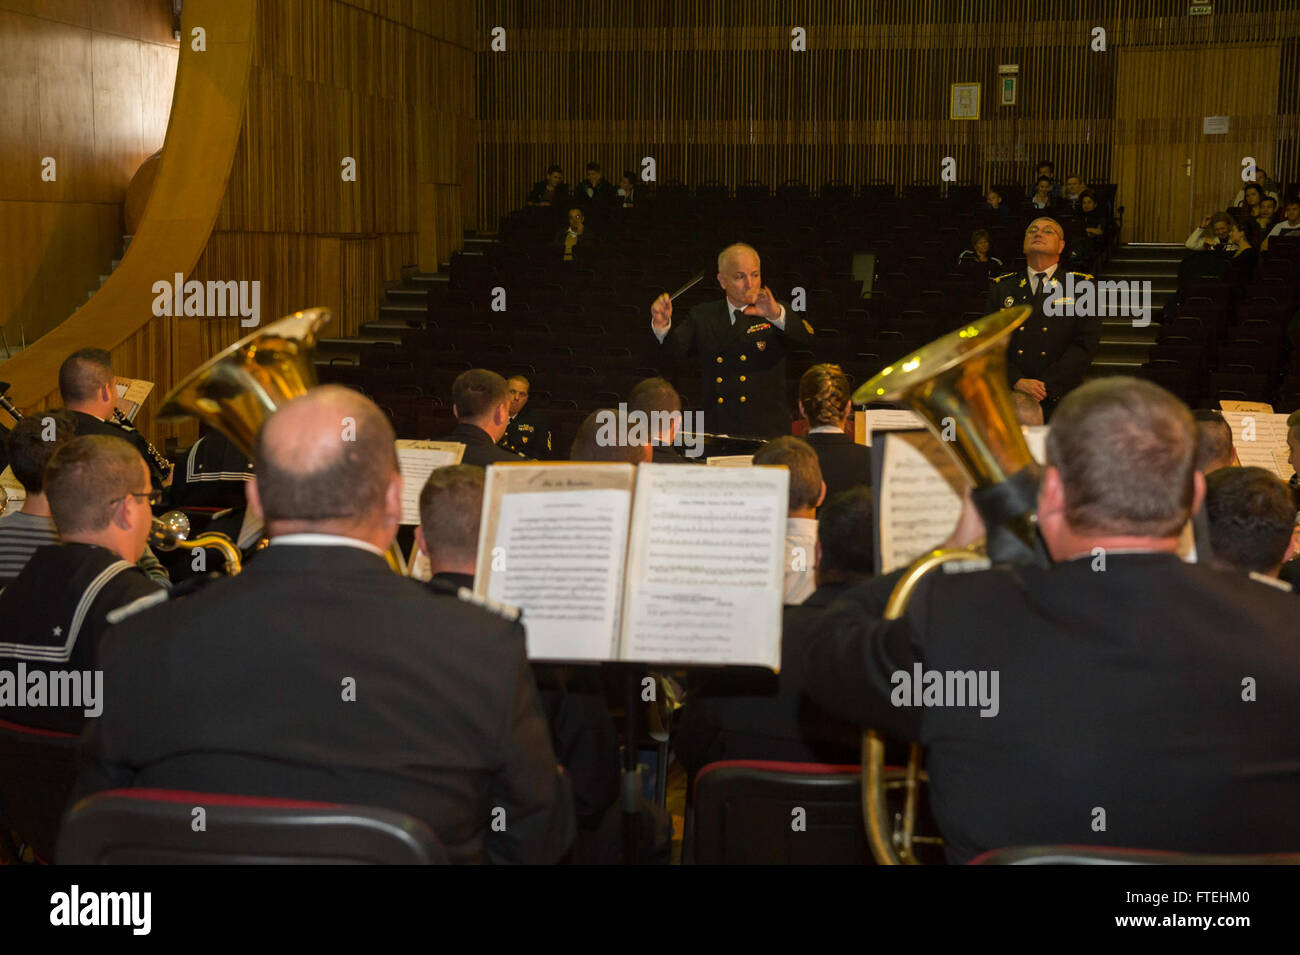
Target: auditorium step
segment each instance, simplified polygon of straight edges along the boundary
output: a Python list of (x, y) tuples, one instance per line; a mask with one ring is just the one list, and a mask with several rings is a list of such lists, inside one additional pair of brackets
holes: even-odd
[[(1182, 245), (1131, 243), (1116, 248), (1109, 262), (1096, 278), (1098, 282), (1149, 282), (1150, 296), (1150, 312), (1145, 316), (1132, 317), (1120, 315), (1104, 319), (1099, 349), (1088, 377), (1118, 373), (1131, 373), (1144, 364), (1159, 335), (1159, 322), (1163, 307), (1176, 292), (1178, 267), (1188, 251)], [(1135, 325), (1135, 320), (1144, 324)]]

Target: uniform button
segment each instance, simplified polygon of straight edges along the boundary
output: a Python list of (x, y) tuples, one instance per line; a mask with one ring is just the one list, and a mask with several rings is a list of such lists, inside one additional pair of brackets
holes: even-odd
[(1045, 356), (1046, 354), (1044, 350), (1043, 352), (1040, 352), (1040, 356), (1046, 357)]
[(739, 399), (741, 403), (743, 403), (747, 401), (746, 396), (742, 395)]
[(1043, 326), (1042, 329), (1043, 332), (1049, 331), (1048, 330), (1047, 326)]
[(746, 376), (742, 375), (738, 377), (740, 382), (745, 382), (746, 380)]
[(716, 379), (716, 383), (722, 383), (723, 379), (721, 377), (717, 377)]
[(717, 399), (717, 403), (721, 404), (725, 402), (723, 397), (718, 397)]
[(747, 356), (744, 354), (739, 355), (739, 360), (743, 362), (747, 360)]
[(723, 362), (723, 358), (719, 355), (716, 359), (716, 362), (720, 364)]
[(1017, 352), (1017, 354), (1023, 354), (1023, 349), (1018, 349)]

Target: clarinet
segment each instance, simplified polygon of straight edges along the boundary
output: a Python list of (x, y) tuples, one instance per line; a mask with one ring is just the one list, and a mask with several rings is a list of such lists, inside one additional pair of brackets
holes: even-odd
[[(171, 470), (173, 466), (172, 462), (163, 455), (146, 439), (145, 443), (147, 451), (155, 466), (164, 479)], [(113, 408), (112, 423), (116, 425), (123, 430), (130, 433), (139, 433), (118, 407)]]
[(0, 382), (0, 409), (8, 413), (15, 422), (19, 421), (23, 418), (23, 414), (19, 410), (5, 395), (9, 388), (9, 383), (5, 382)]

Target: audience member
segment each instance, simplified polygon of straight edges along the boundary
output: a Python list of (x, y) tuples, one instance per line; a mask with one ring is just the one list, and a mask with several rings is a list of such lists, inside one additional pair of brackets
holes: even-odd
[(989, 231), (985, 229), (976, 229), (971, 236), (971, 248), (962, 252), (959, 256), (957, 262), (958, 266), (971, 265), (983, 266), (986, 270), (991, 267), (1001, 269), (1003, 264), (1000, 259), (990, 254), (991, 240)]
[(1065, 185), (1058, 196), (1063, 211), (1075, 212), (1079, 210), (1081, 199), (1087, 188), (1078, 175), (1071, 175), (1066, 178)]
[(801, 605), (815, 590), (815, 555), (818, 525), (816, 511), (824, 499), (826, 491), (816, 453), (803, 439), (790, 436), (773, 439), (763, 444), (753, 458), (754, 466), (772, 465), (786, 467), (789, 472), (789, 495), (786, 544), (784, 603), (788, 605)]
[(600, 209), (612, 204), (616, 198), (616, 189), (603, 176), (600, 164), (593, 161), (587, 164), (585, 181), (579, 184), (575, 192), (576, 197), (589, 203), (595, 208)]
[(34, 414), (20, 419), (5, 440), (8, 460), (14, 476), (24, 489), (26, 497), (20, 510), (7, 510), (0, 520), (0, 591), (19, 574), (38, 548), (60, 542), (44, 489), (44, 470), (55, 451), (75, 435), (74, 425), (68, 413), (60, 411), (38, 416)]
[(1270, 195), (1276, 200), (1280, 200), (1280, 190), (1278, 185), (1265, 170), (1256, 167), (1254, 180), (1244, 185), (1237, 193), (1232, 202), (1232, 206), (1239, 206), (1246, 200), (1246, 192), (1251, 186), (1255, 186), (1262, 195)]
[(1221, 468), (1236, 464), (1232, 427), (1219, 410), (1211, 409), (1198, 409), (1192, 413), (1196, 421), (1198, 441), (1197, 448), (1196, 469), (1204, 474), (1208, 475)]
[(1269, 240), (1300, 229), (1300, 199), (1290, 199), (1284, 207), (1285, 218), (1274, 226), (1264, 240), (1261, 247), (1265, 251), (1269, 250)]
[(1274, 226), (1277, 208), (1277, 202), (1271, 197), (1266, 195), (1261, 200), (1259, 206), (1259, 214), (1254, 218), (1261, 230), (1263, 236), (1267, 236)]
[(460, 442), (465, 448), (461, 463), (485, 467), (494, 463), (521, 461), (521, 456), (497, 445), (509, 424), (510, 389), (505, 379), (493, 372), (485, 369), (472, 369), (459, 374), (452, 386), (453, 411), (458, 421), (456, 428), (441, 440)]
[[(136, 451), (120, 438), (93, 434), (64, 440), (50, 457), (43, 476), (44, 496), (62, 542), (40, 546), (0, 595), (0, 670), (45, 671), (47, 687), (55, 687), (57, 672), (87, 675), (99, 668), (99, 651), (110, 611), (162, 589), (136, 566), (144, 551), (152, 523), (150, 504), (159, 492), (150, 490), (149, 471)], [(97, 703), (82, 698), (76, 705), (5, 707), (5, 718), (29, 726), (71, 733), (80, 732), (85, 718), (103, 705), (103, 696), (98, 694)], [(93, 684), (101, 691), (105, 681), (94, 679)], [(85, 687), (85, 677), (71, 682)]]
[(816, 454), (828, 500), (838, 493), (871, 483), (871, 453), (868, 447), (858, 444), (848, 432), (848, 425), (852, 412), (850, 379), (837, 364), (819, 364), (811, 367), (800, 377), (797, 408), (810, 427), (803, 438)]
[(1055, 213), (1058, 207), (1058, 201), (1054, 193), (1052, 180), (1048, 176), (1043, 176), (1038, 179), (1035, 192), (1030, 198), (1030, 204), (1034, 211), (1042, 213)]
[(621, 176), (617, 193), (618, 202), (623, 209), (632, 209), (638, 201), (637, 186), (637, 175), (632, 171), (624, 171)]
[(989, 189), (985, 195), (984, 200), (977, 211), (987, 219), (997, 224), (1004, 224), (1008, 221), (1009, 210), (1001, 194), (996, 189)]
[[(555, 758), (525, 654), (524, 632), (517, 620), (459, 600), (434, 600), (421, 583), (393, 573), (382, 556), (395, 535), (402, 512), (402, 483), (389, 419), (369, 399), (344, 387), (324, 385), (288, 402), (268, 417), (258, 436), (249, 505), (263, 517), (272, 543), (236, 577), (221, 579), (185, 599), (146, 610), (117, 625), (100, 654), (112, 700), (88, 732), (78, 794), (133, 786), (248, 794), (382, 807), (408, 813), (432, 826), (453, 862), (557, 862), (573, 838), (573, 799)], [(346, 418), (357, 422), (346, 440), (337, 423)]]
[(1286, 484), (1266, 470), (1256, 467), (1224, 467), (1206, 475), (1205, 507), (1214, 564), (1223, 568), (1277, 579), (1295, 526), (1296, 510), (1292, 496)]
[(1236, 251), (1232, 253), (1227, 278), (1234, 286), (1238, 297), (1244, 296), (1246, 286), (1252, 281), (1259, 257), (1259, 245), (1262, 240), (1261, 231), (1255, 219), (1244, 219), (1238, 223), (1234, 223), (1230, 229), (1229, 238)]
[[(854, 588), (826, 612), (808, 654), (807, 689), (815, 701), (843, 718), (926, 746), (931, 803), (950, 862), (964, 862), (986, 850), (1007, 846), (1080, 843), (1211, 853), (1271, 852), (1300, 844), (1300, 821), (1292, 810), (1300, 794), (1300, 741), (1291, 730), (1300, 719), (1300, 657), (1295, 652), (1295, 598), (1241, 577), (1177, 559), (1178, 533), (1201, 502), (1205, 483), (1195, 468), (1196, 434), (1191, 414), (1182, 402), (1150, 383), (1120, 376), (1087, 382), (1064, 398), (1053, 419), (1038, 500), (1038, 527), (1055, 564), (925, 576), (899, 620), (883, 621), (866, 610), (880, 604), (876, 583)], [(1242, 677), (1266, 673), (1272, 693), (1243, 705)], [(976, 520), (962, 538), (973, 541), (985, 532)], [(940, 699), (933, 699), (929, 674), (937, 674)], [(909, 691), (900, 673), (917, 682)]]
[[(682, 404), (680, 395), (665, 378), (656, 377), (642, 380), (632, 390), (628, 397), (627, 408), (630, 415), (637, 415), (647, 422), (652, 451), (650, 460), (654, 463), (681, 464), (698, 463), (699, 457), (687, 458), (678, 448), (682, 422)], [(701, 443), (693, 434), (687, 444), (691, 449), (701, 448)]]
[(562, 203), (568, 199), (568, 187), (563, 181), (563, 171), (559, 165), (551, 165), (547, 171), (546, 177), (533, 185), (525, 205), (547, 207)]
[(1050, 185), (1049, 193), (1052, 199), (1060, 198), (1061, 192), (1061, 187), (1055, 177), (1053, 162), (1042, 160), (1037, 165), (1033, 183), (1029, 187), (1026, 193), (1027, 198), (1032, 200), (1039, 194), (1041, 180), (1046, 178)]
[(861, 731), (857, 726), (823, 711), (805, 693), (805, 650), (818, 634), (822, 613), (854, 585), (870, 580), (874, 567), (872, 494), (868, 488), (858, 486), (828, 499), (821, 510), (815, 590), (802, 605), (785, 607), (782, 624), (781, 663), (779, 673), (753, 668), (729, 668), (703, 673), (691, 690), (673, 741), (674, 750), (691, 778), (706, 764), (722, 760), (748, 759), (839, 764), (859, 762)]
[(1216, 213), (1202, 218), (1201, 225), (1191, 233), (1185, 243), (1186, 248), (1199, 251), (1235, 251), (1235, 247), (1231, 246), (1230, 235), (1233, 224), (1232, 218), (1224, 213)]
[(581, 258), (586, 249), (585, 241), (590, 237), (586, 227), (586, 216), (582, 209), (576, 206), (569, 209), (568, 214), (568, 224), (566, 229), (557, 234), (554, 244), (561, 249), (563, 262), (572, 262), (577, 258)]
[(146, 439), (135, 429), (125, 429), (111, 420), (118, 398), (111, 356), (106, 350), (85, 347), (69, 355), (59, 369), (59, 388), (65, 408), (71, 412), (77, 435), (105, 435), (128, 441), (136, 448), (150, 471), (153, 487), (160, 491), (171, 484), (173, 470), (169, 465), (165, 471), (151, 453)]
[(552, 431), (549, 414), (535, 406), (529, 407), (530, 381), (523, 376), (517, 375), (507, 379), (509, 403), (508, 409), (509, 421), (499, 443), (503, 448), (522, 457), (544, 460), (552, 457)]
[(1260, 214), (1260, 205), (1264, 195), (1262, 190), (1256, 183), (1249, 183), (1242, 189), (1242, 198), (1234, 208), (1237, 220), (1242, 221), (1247, 218), (1256, 220)]

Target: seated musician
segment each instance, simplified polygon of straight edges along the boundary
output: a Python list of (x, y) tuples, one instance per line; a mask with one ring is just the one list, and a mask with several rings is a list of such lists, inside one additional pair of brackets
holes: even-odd
[[(0, 691), (0, 719), (62, 732), (80, 732), (85, 717), (104, 704), (101, 696), (91, 707), (48, 698), (38, 701), (32, 694), (34, 671), (44, 671), (45, 692), (52, 693), (57, 682), (72, 685), (62, 674), (89, 674), (96, 668), (101, 640), (108, 627), (107, 615), (115, 608), (161, 589), (137, 567), (152, 524), (150, 477), (142, 459), (125, 441), (101, 435), (74, 437), (56, 449), (43, 475), (44, 496), (62, 541), (37, 548), (15, 579), (0, 594), (0, 673), (12, 674), (14, 690), (26, 681), (28, 693), (10, 700)], [(40, 419), (24, 418), (15, 433), (20, 434)], [(95, 686), (79, 680), (83, 694)], [(27, 681), (18, 679), (17, 674), (26, 671)]]
[(1276, 580), (1290, 545), (1295, 524), (1296, 511), (1290, 490), (1285, 483), (1267, 470), (1256, 467), (1224, 467), (1207, 474), (1205, 508), (1214, 565), (1246, 574), (1264, 582)]
[(568, 851), (574, 828), (570, 787), (558, 768), (525, 655), (524, 632), (515, 620), (460, 601), (436, 602), (420, 583), (391, 572), (384, 558), (401, 518), (402, 492), (392, 426), (374, 402), (344, 387), (324, 385), (283, 405), (267, 419), (258, 437), (248, 504), (263, 518), (272, 543), (237, 577), (219, 580), (191, 596), (145, 610), (115, 627), (100, 655), (109, 699), (85, 741), (87, 756), (75, 790), (81, 795), (118, 787), (158, 787), (377, 806), (407, 813), (431, 825), (454, 862), (555, 862)]
[(807, 442), (800, 438), (787, 436), (773, 439), (762, 445), (752, 459), (755, 466), (772, 465), (784, 466), (790, 471), (783, 603), (789, 605), (802, 604), (815, 590), (815, 553), (818, 526), (817, 509), (825, 499), (826, 491), (817, 454)]
[(733, 668), (705, 671), (691, 688), (674, 741), (674, 750), (692, 778), (705, 764), (719, 760), (750, 759), (841, 764), (858, 762), (861, 732), (857, 726), (828, 713), (806, 696), (804, 654), (809, 643), (816, 635), (822, 613), (848, 589), (871, 578), (874, 563), (871, 489), (860, 485), (834, 496), (821, 507), (816, 565), (816, 591), (801, 605), (784, 607), (780, 674), (755, 668)]
[[(1053, 418), (1037, 509), (1038, 526), (1055, 565), (928, 574), (914, 593), (903, 618), (884, 622), (867, 608), (880, 605), (871, 584), (853, 589), (825, 614), (808, 658), (808, 689), (811, 697), (839, 716), (926, 745), (931, 803), (950, 861), (961, 862), (989, 849), (1017, 845), (1065, 844), (1229, 853), (1300, 851), (1300, 738), (1300, 676), (1293, 597), (1240, 575), (1177, 559), (1178, 533), (1204, 497), (1204, 477), (1195, 470), (1196, 427), (1183, 403), (1151, 383), (1119, 376), (1089, 381), (1064, 397)], [(966, 544), (984, 533), (968, 513)]]

